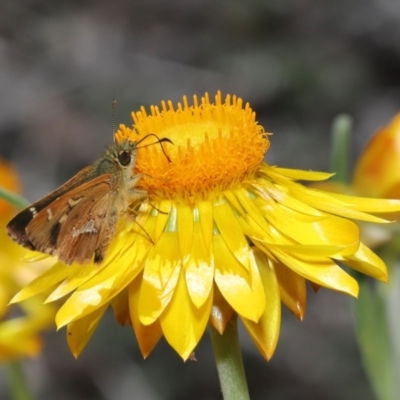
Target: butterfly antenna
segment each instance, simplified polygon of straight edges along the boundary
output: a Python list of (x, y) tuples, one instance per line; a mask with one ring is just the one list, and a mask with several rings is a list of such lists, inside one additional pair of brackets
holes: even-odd
[(113, 97), (112, 104), (112, 114), (111, 118), (112, 130), (112, 135), (114, 135), (115, 131), (115, 124), (114, 126), (115, 120), (115, 113), (117, 105), (117, 100), (114, 98)]
[(173, 143), (170, 139), (166, 138), (162, 138), (160, 139), (157, 135), (153, 133), (149, 133), (137, 142), (137, 144), (139, 144), (146, 139), (151, 136), (153, 136), (158, 139), (156, 140), (158, 141), (145, 145), (143, 145), (140, 147), (137, 148), (142, 148), (154, 145), (155, 144), (160, 144), (162, 150), (164, 154), (168, 161), (169, 162), (171, 163), (171, 160), (166, 153), (164, 148), (162, 144), (162, 142), (167, 142), (173, 144)]

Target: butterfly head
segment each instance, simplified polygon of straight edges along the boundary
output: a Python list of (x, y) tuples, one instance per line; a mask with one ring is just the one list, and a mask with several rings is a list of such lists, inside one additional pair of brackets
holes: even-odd
[(134, 142), (126, 139), (120, 142), (116, 142), (109, 147), (106, 152), (104, 156), (97, 160), (97, 161), (93, 166), (93, 174), (96, 176), (101, 175), (107, 173), (118, 173), (118, 171), (128, 170), (132, 170), (136, 161), (137, 147), (136, 142)]
[(113, 156), (114, 160), (119, 166), (121, 168), (127, 168), (131, 166), (135, 163), (136, 159), (137, 147), (137, 143), (126, 139), (122, 141), (115, 143), (110, 147), (111, 155)]

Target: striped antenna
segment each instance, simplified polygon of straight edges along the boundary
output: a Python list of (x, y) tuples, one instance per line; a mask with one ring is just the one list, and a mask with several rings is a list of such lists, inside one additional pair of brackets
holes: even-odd
[(115, 118), (115, 112), (117, 105), (117, 100), (114, 98), (113, 97), (112, 104), (112, 135), (114, 135), (115, 131), (115, 124), (114, 126)]

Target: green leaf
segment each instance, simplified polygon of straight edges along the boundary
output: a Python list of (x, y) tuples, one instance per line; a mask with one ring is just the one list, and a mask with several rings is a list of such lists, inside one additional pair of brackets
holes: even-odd
[(394, 350), (389, 330), (389, 324), (386, 305), (386, 297), (385, 292), (388, 286), (380, 282), (374, 282), (374, 286), (370, 280), (364, 279), (360, 283), (360, 294), (359, 299), (355, 303), (356, 326), (359, 344), (360, 344), (363, 362), (368, 376), (377, 396), (381, 400), (394, 400), (398, 398), (397, 381), (397, 377), (394, 359)]

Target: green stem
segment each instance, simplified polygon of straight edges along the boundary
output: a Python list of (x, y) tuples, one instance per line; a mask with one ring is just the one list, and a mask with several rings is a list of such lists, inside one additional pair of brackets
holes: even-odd
[(12, 400), (32, 400), (33, 397), (29, 390), (22, 368), (21, 361), (15, 361), (9, 364), (9, 374), (10, 386), (12, 394)]
[(237, 321), (236, 315), (229, 322), (222, 336), (212, 325), (210, 331), (220, 382), (224, 400), (250, 400), (246, 379), (238, 336)]
[(6, 189), (0, 186), (0, 198), (5, 200), (17, 208), (20, 209), (27, 207), (29, 204), (27, 200), (21, 196)]
[(332, 148), (331, 171), (337, 173), (333, 178), (334, 181), (344, 183), (349, 183), (349, 166), (350, 140), (352, 129), (352, 117), (342, 113), (335, 118), (332, 124)]

